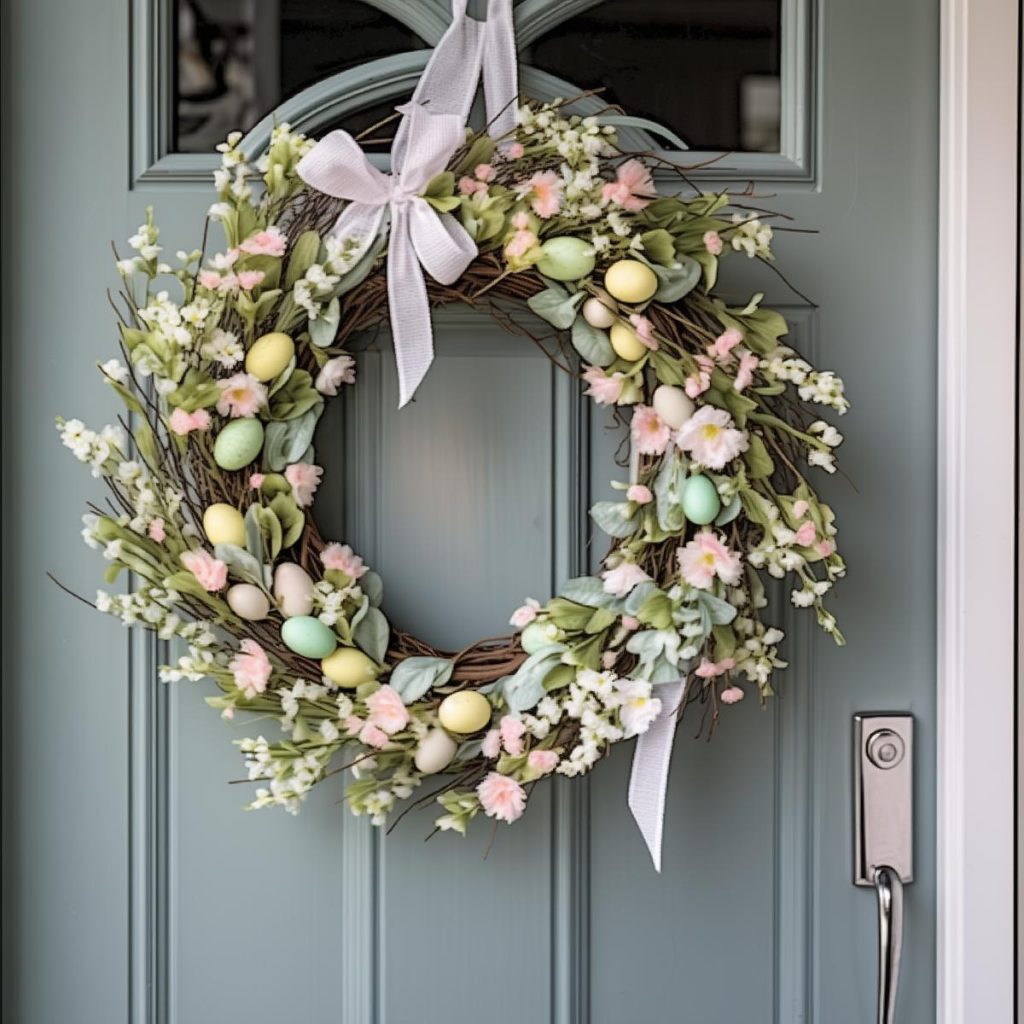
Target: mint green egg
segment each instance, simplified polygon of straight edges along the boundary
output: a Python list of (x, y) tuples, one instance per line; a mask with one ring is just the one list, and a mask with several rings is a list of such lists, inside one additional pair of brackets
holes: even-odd
[(569, 236), (550, 238), (541, 245), (542, 257), (537, 264), (538, 270), (547, 277), (561, 281), (579, 280), (592, 272), (595, 266), (595, 251), (584, 239)]
[(524, 628), (520, 636), (520, 645), (525, 653), (532, 654), (546, 646), (559, 642), (564, 636), (563, 632), (553, 622), (546, 621), (542, 622), (532, 622)]
[(323, 659), (333, 653), (337, 646), (337, 639), (332, 630), (315, 617), (309, 616), (295, 616), (285, 620), (281, 628), (281, 637), (288, 648), (299, 655), (313, 659)]
[(218, 466), (226, 470), (238, 470), (248, 465), (255, 459), (263, 445), (264, 431), (262, 423), (256, 418), (244, 418), (230, 421), (221, 429), (214, 443), (214, 459)]
[(706, 525), (713, 522), (721, 510), (721, 502), (714, 483), (705, 475), (701, 474), (689, 478), (683, 486), (682, 507), (687, 520), (698, 525)]

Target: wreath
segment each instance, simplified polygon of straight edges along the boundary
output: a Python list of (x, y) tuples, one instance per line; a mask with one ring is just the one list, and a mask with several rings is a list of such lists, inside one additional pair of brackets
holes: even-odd
[[(597, 502), (590, 516), (613, 540), (598, 574), (572, 579), (546, 603), (530, 598), (510, 616), (517, 633), (448, 653), (388, 624), (381, 580), (348, 545), (321, 536), (311, 512), (323, 471), (315, 464), (314, 433), (327, 399), (355, 385), (355, 343), (396, 313), (386, 265), (399, 225), (348, 235), (336, 229), (347, 204), (306, 184), (318, 148), (282, 123), (254, 167), (244, 158), (238, 132), (224, 142), (208, 223), (224, 229), (224, 251), (179, 252), (176, 265), (165, 263), (152, 210), (128, 243), (135, 254), (121, 260), (120, 357), (99, 366), (128, 412), (119, 424), (94, 432), (77, 420), (57, 420), (62, 441), (109, 488), (109, 502), (85, 514), (83, 537), (109, 561), (107, 584), (127, 569), (135, 582), (129, 593), (98, 592), (94, 607), (187, 645), (187, 653), (160, 672), (164, 681), (213, 679), (220, 692), (206, 701), (229, 720), (242, 712), (278, 718), (283, 736), (238, 742), (256, 792), (251, 807), (297, 810), (312, 788), (340, 767), (351, 768), (348, 806), (379, 825), (423, 784), (441, 807), (436, 828), (463, 832), (478, 814), (511, 823), (523, 815), (532, 786), (547, 775), (584, 775), (617, 743), (674, 721), (691, 702), (703, 701), (710, 721), (749, 693), (770, 697), (783, 631), (764, 622), (765, 576), (795, 581), (792, 604), (813, 609), (821, 629), (844, 642), (822, 600), (843, 571), (832, 513), (808, 482), (808, 467), (832, 474), (839, 433), (814, 410), (848, 408), (840, 379), (815, 369), (786, 344), (787, 322), (757, 295), (743, 307), (729, 306), (714, 293), (720, 260), (735, 254), (771, 263), (772, 226), (740, 196), (699, 191), (665, 158), (619, 148), (616, 110), (584, 118), (559, 101), (519, 105), (513, 127), (501, 137), (467, 131), (446, 164), (406, 204), (419, 215), (455, 221), (472, 240), (477, 253), (455, 281), (425, 284), (430, 304), (465, 303), (540, 345), (561, 368), (580, 377), (589, 397), (629, 427), (632, 453), (620, 500)], [(651, 169), (676, 180), (679, 194), (658, 194)]]

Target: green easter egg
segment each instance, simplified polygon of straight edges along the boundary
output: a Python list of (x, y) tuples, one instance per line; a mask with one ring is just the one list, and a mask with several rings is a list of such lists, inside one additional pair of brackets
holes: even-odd
[(520, 636), (520, 645), (527, 654), (532, 654), (544, 647), (559, 642), (563, 636), (562, 632), (553, 622), (532, 622), (524, 628)]
[(541, 245), (542, 257), (537, 264), (538, 270), (547, 277), (561, 281), (572, 281), (581, 279), (591, 273), (595, 266), (595, 254), (593, 249), (584, 239), (568, 236), (551, 238)]
[(715, 486), (707, 476), (701, 474), (689, 478), (683, 486), (682, 507), (687, 520), (698, 525), (706, 525), (713, 522), (721, 510), (721, 502)]
[(332, 631), (318, 619), (311, 616), (296, 616), (285, 620), (281, 628), (281, 637), (287, 647), (299, 655), (313, 659), (323, 659), (332, 654), (337, 646), (337, 639)]
[(214, 458), (217, 465), (226, 470), (239, 470), (251, 463), (259, 453), (264, 441), (264, 430), (261, 422), (254, 418), (244, 418), (230, 421), (221, 429), (214, 443)]

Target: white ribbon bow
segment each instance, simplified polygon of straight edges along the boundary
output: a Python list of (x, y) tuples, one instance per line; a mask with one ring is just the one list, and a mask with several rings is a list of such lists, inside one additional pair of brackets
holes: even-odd
[(390, 230), (387, 264), (388, 301), (398, 375), (401, 408), (411, 399), (434, 359), (428, 295), (422, 270), (444, 285), (458, 280), (479, 251), (472, 238), (451, 214), (440, 214), (419, 195), (432, 178), (445, 169), (455, 151), (465, 142), (465, 128), (482, 70), (490, 134), (500, 138), (514, 127), (517, 75), (511, 0), (490, 0), (487, 22), (466, 17), (466, 0), (453, 0), (453, 21), (430, 57), (410, 102), (397, 110), (404, 115), (397, 129), (391, 156), (392, 174), (377, 170), (350, 134), (340, 129), (330, 133), (301, 160), (296, 170), (306, 183), (320, 191), (349, 202), (328, 234), (369, 244), (381, 231)]

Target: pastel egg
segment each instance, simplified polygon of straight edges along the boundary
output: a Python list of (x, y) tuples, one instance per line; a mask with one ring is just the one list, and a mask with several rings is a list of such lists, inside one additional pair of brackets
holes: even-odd
[(532, 622), (524, 628), (520, 636), (520, 645), (527, 654), (531, 654), (544, 647), (559, 641), (563, 635), (560, 629), (552, 622)]
[(594, 249), (583, 239), (569, 236), (550, 238), (541, 245), (542, 258), (537, 263), (538, 270), (547, 277), (560, 281), (579, 280), (592, 272), (596, 262)]
[(377, 678), (380, 670), (374, 661), (357, 648), (340, 647), (321, 661), (321, 669), (324, 676), (340, 687), (353, 688)]
[(692, 523), (699, 525), (711, 524), (721, 511), (721, 502), (715, 485), (707, 476), (700, 474), (690, 477), (684, 484), (681, 504), (686, 518)]
[(282, 615), (286, 618), (309, 615), (313, 608), (313, 598), (314, 584), (312, 578), (298, 564), (285, 562), (277, 566), (274, 573), (274, 581), (273, 594)]
[(632, 328), (620, 321), (612, 325), (610, 332), (610, 340), (612, 348), (619, 357), (627, 361), (634, 362), (640, 359), (648, 350)]
[(324, 659), (334, 651), (337, 645), (337, 638), (331, 629), (312, 616), (297, 616), (285, 620), (281, 628), (281, 638), (288, 648), (301, 656), (314, 659)]
[(459, 745), (442, 729), (435, 728), (430, 730), (419, 742), (414, 758), (414, 762), (417, 770), (424, 774), (433, 774), (442, 770), (454, 759)]
[(270, 381), (282, 373), (291, 361), (295, 352), (295, 346), (291, 336), (281, 332), (273, 332), (262, 336), (256, 340), (245, 356), (245, 370), (262, 382)]
[(207, 538), (211, 544), (230, 544), (240, 547), (244, 547), (246, 542), (246, 532), (244, 519), (239, 511), (234, 507), (225, 503), (215, 503), (207, 508), (203, 515), (203, 525)]
[(617, 302), (605, 293), (601, 296), (593, 296), (585, 301), (582, 308), (582, 314), (587, 323), (594, 327), (605, 330), (609, 328), (616, 322), (618, 309)]
[(474, 690), (464, 690), (448, 695), (441, 703), (438, 710), (439, 720), (444, 729), (457, 734), (469, 734), (483, 729), (491, 720), (491, 706), (486, 697)]
[(269, 614), (270, 604), (268, 597), (260, 588), (252, 584), (243, 583), (234, 585), (227, 591), (226, 599), (230, 607), (240, 618), (250, 621), (259, 621), (263, 619)]
[(679, 429), (694, 413), (696, 406), (683, 389), (675, 386), (663, 384), (656, 388), (652, 403), (654, 409), (662, 420), (673, 429)]
[(658, 287), (658, 279), (649, 266), (636, 260), (624, 259), (616, 262), (609, 267), (605, 274), (604, 285), (608, 292), (615, 298), (626, 303), (637, 304), (645, 302), (652, 298)]
[(256, 418), (242, 418), (229, 421), (220, 431), (214, 443), (214, 459), (218, 466), (229, 471), (242, 469), (255, 459), (263, 445), (264, 431), (262, 423)]

